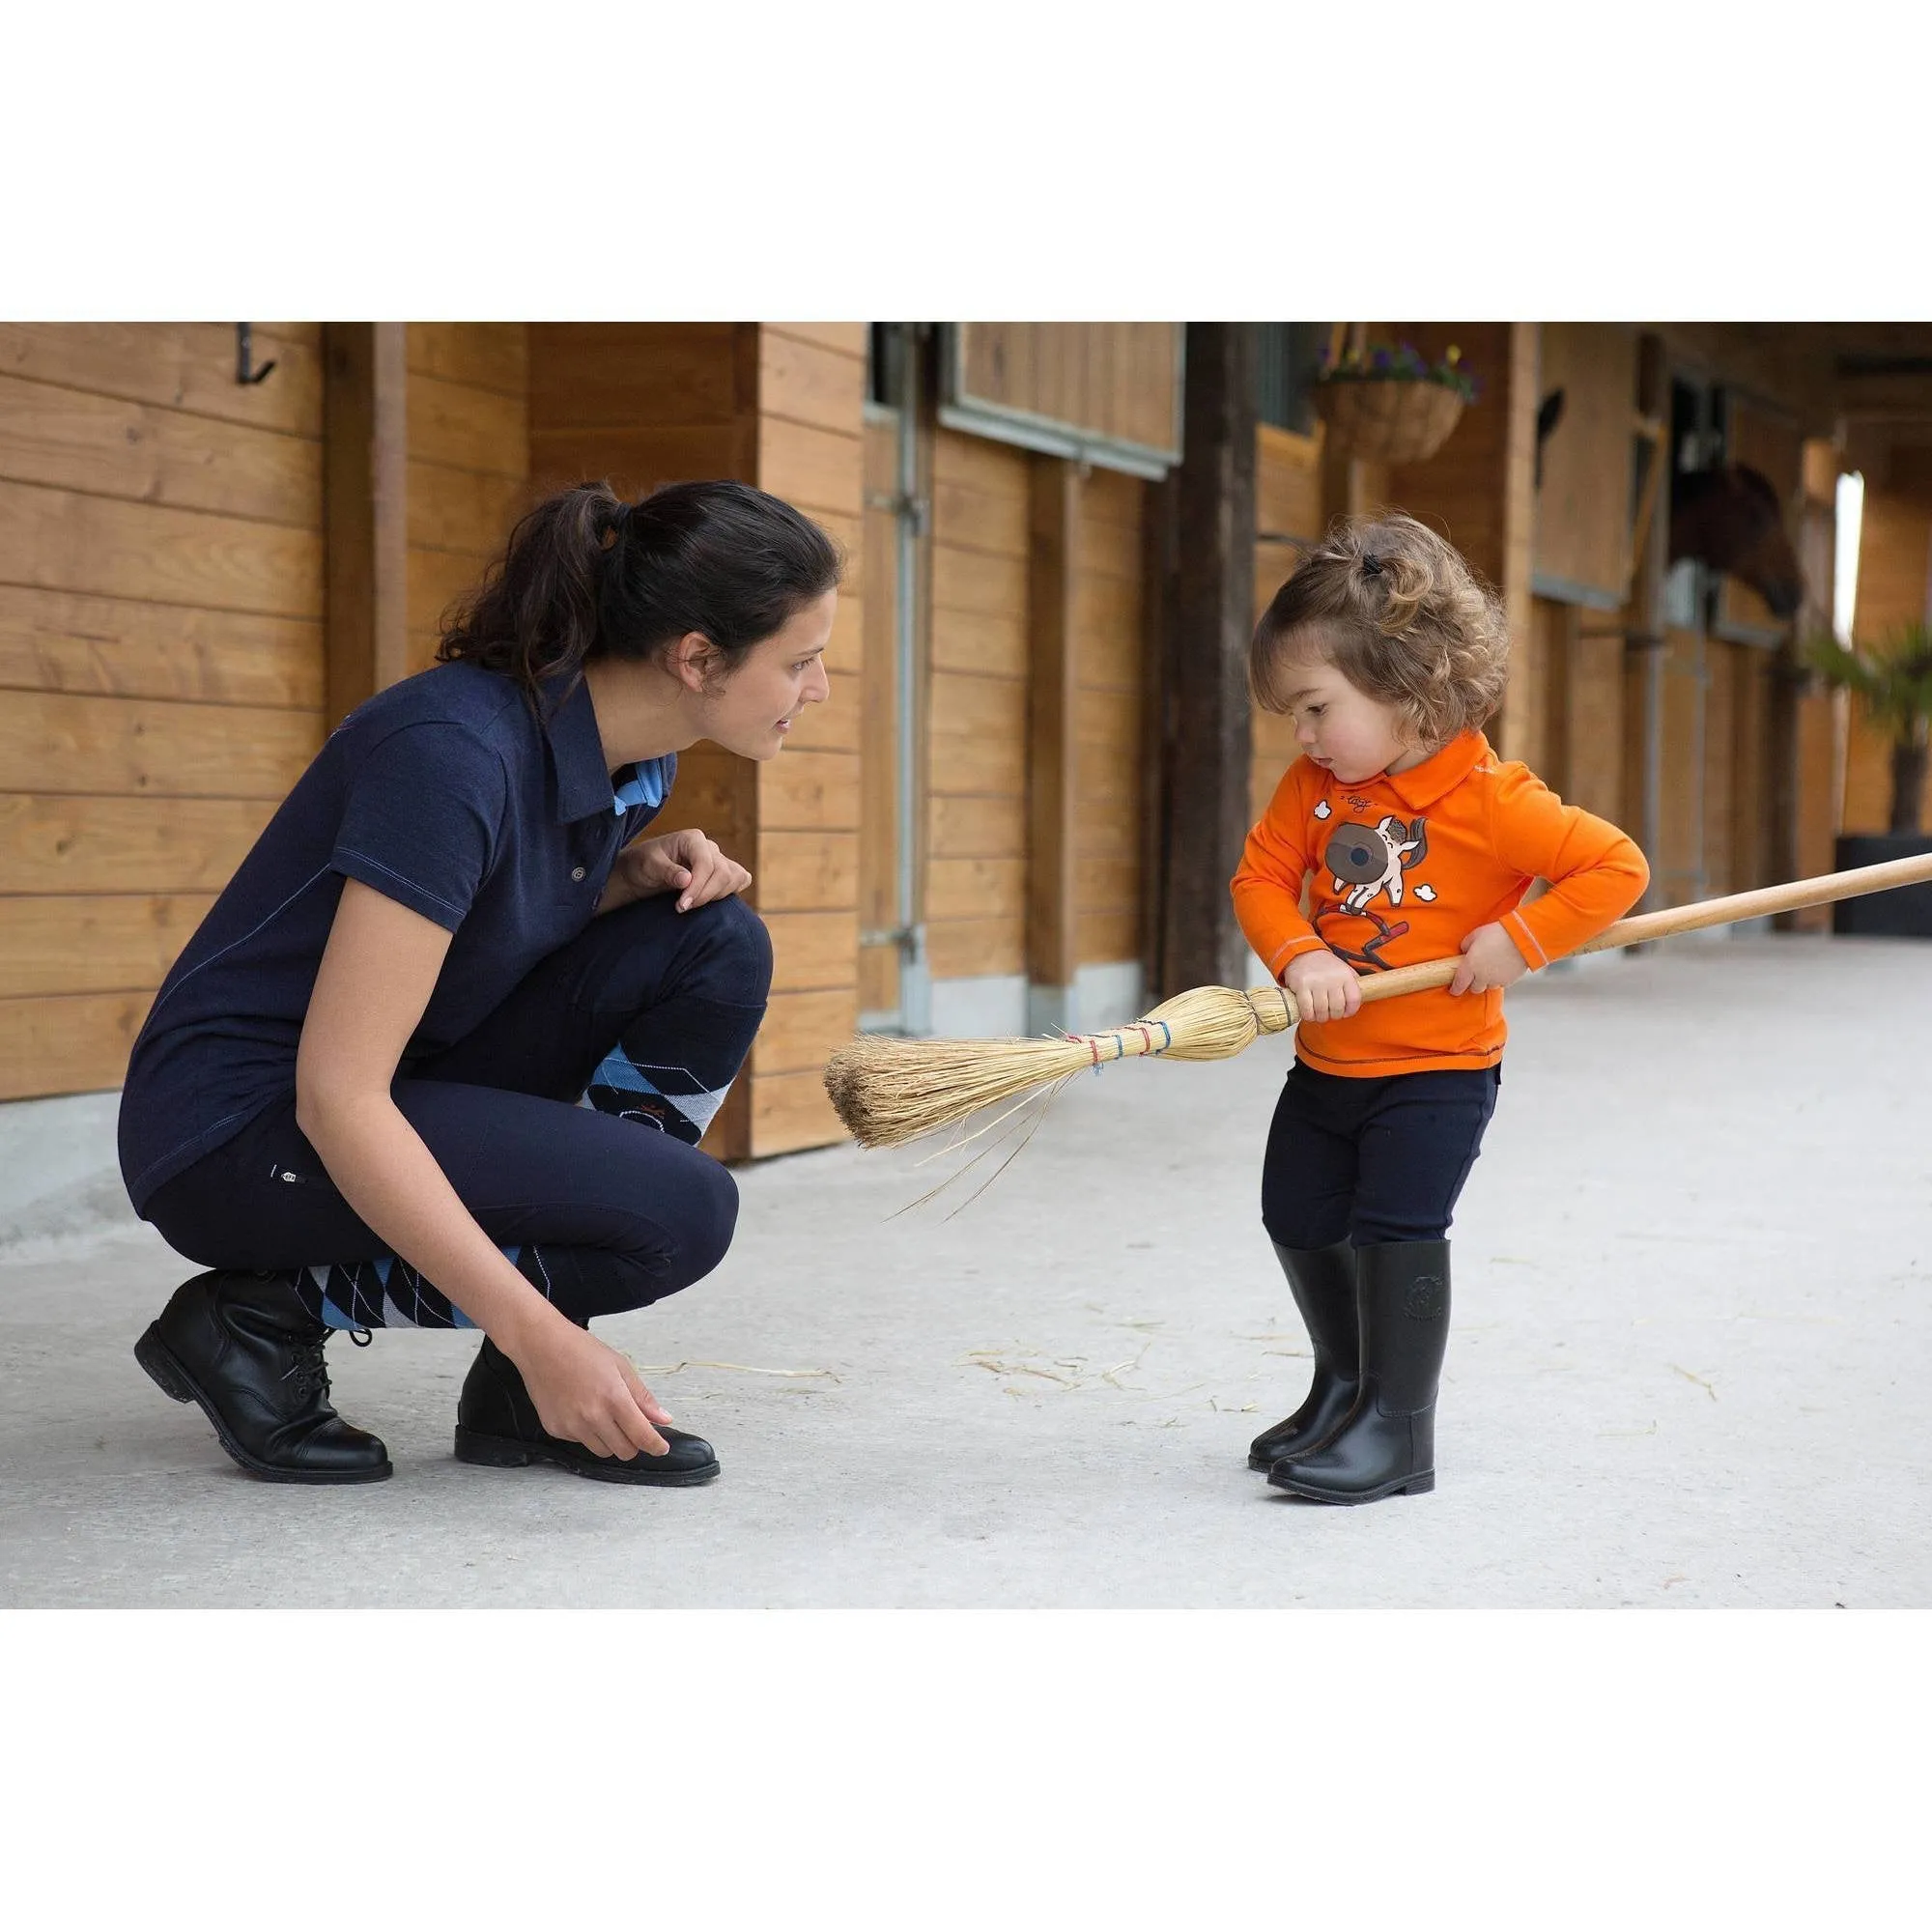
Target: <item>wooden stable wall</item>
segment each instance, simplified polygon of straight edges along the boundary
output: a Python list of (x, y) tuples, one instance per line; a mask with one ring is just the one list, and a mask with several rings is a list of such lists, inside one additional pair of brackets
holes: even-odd
[[(1258, 430), (1254, 616), (1257, 622), (1281, 585), (1293, 572), (1303, 546), (1318, 541), (1326, 526), (1321, 433), (1309, 438), (1264, 423)], [(1261, 818), (1285, 770), (1300, 754), (1290, 720), (1255, 707), (1251, 723), (1250, 808), (1253, 819)]]
[(942, 428), (933, 438), (926, 739), (926, 934), (932, 978), (944, 980), (1024, 974), (1027, 965), (1029, 632), (1028, 583), (1030, 455), (1022, 450)]
[(1140, 959), (1142, 926), (1144, 633), (1144, 526), (1147, 486), (1131, 476), (1096, 469), (1078, 480), (1078, 563), (1073, 589), (1074, 689), (1077, 712), (1072, 797), (1074, 823), (1074, 965), (1117, 965)]
[(855, 1031), (858, 1009), (858, 893), (861, 795), (860, 721), (864, 630), (863, 534), (863, 405), (866, 377), (866, 329), (860, 324), (759, 324), (755, 482), (810, 515), (841, 545), (848, 564), (826, 663), (832, 698), (802, 716), (781, 756), (754, 767), (758, 833), (753, 898), (772, 930), (775, 963), (773, 1001), (750, 1062), (750, 1153), (762, 1156), (843, 1138), (821, 1083), (824, 1061)]
[(278, 365), (262, 384), (237, 382), (235, 328), (221, 325), (21, 325), (0, 324), (0, 1099), (114, 1087), (159, 979), (323, 738), (323, 387), (317, 325), (267, 324), (254, 327), (254, 359)]
[(849, 566), (827, 660), (833, 697), (805, 715), (780, 757), (758, 765), (702, 744), (686, 753), (662, 829), (698, 824), (754, 873), (749, 895), (773, 933), (773, 1001), (747, 1075), (738, 1082), (705, 1144), (725, 1158), (770, 1153), (829, 1141), (840, 1133), (819, 1081), (824, 1059), (856, 1024), (860, 797), (859, 719), (863, 630), (862, 509), (865, 336), (862, 325), (531, 325), (529, 334), (529, 445), (536, 487), (605, 477), (633, 497), (666, 481), (734, 474), (782, 497), (817, 520), (844, 547)]
[(407, 416), (408, 669), (422, 669), (432, 662), (444, 615), (478, 581), (527, 501), (530, 469), (527, 326), (524, 324), (411, 324), (407, 326)]
[(1444, 446), (1425, 463), (1389, 467), (1386, 500), (1438, 528), (1501, 594), (1513, 627), (1512, 678), (1502, 713), (1490, 726), (1490, 735), (1501, 756), (1521, 759), (1536, 769), (1546, 756), (1545, 673), (1529, 618), (1535, 506), (1534, 470), (1538, 329), (1537, 324), (1404, 324), (1400, 331), (1433, 363), (1454, 343), (1484, 386), (1480, 398), (1463, 415)]
[(1174, 324), (983, 322), (959, 324), (962, 399), (1145, 448), (1179, 452), (1180, 433), (1177, 411), (1183, 327)]

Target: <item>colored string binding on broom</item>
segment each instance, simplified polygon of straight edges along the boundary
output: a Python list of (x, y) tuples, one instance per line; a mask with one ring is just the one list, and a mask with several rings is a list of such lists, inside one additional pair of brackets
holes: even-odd
[[(1154, 1056), (1168, 1051), (1173, 1045), (1171, 1030), (1164, 1021), (1154, 1020), (1133, 1024), (1094, 1036), (1075, 1035), (1064, 1036), (1069, 1042), (1088, 1045), (1093, 1055), (1093, 1068), (1097, 1072), (1102, 1064), (1100, 1045), (1103, 1040), (1112, 1040), (1115, 1046), (1114, 1061), (1128, 1057), (1123, 1036), (1130, 1032), (1139, 1036), (1142, 1043), (1136, 1050), (1138, 1055)], [(1162, 1045), (1152, 1045), (1151, 1029), (1157, 1026), (1163, 1037)]]

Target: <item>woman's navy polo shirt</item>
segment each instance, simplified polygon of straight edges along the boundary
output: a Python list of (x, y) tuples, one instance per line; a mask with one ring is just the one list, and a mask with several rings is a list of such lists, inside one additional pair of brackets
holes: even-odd
[(675, 776), (675, 756), (608, 772), (588, 687), (581, 681), (540, 720), (509, 678), (462, 662), (436, 668), (392, 686), (356, 709), (336, 729), (274, 815), (165, 979), (132, 1050), (118, 1121), (121, 1170), (137, 1213), (162, 1183), (236, 1134), (268, 1106), (293, 1097), (299, 1036), (345, 878), (355, 878), (448, 929), (454, 937), (404, 1062), (439, 1052), (469, 1034), (541, 959), (575, 937), (591, 920), (617, 852), (657, 814)]

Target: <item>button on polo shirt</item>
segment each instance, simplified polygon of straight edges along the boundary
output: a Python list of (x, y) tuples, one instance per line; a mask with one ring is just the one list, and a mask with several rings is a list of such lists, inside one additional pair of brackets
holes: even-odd
[(138, 1212), (158, 1187), (274, 1103), (293, 1098), (299, 1035), (345, 877), (357, 879), (453, 934), (430, 1001), (404, 1053), (404, 1064), (440, 1052), (471, 1032), (543, 957), (575, 938), (591, 920), (617, 853), (657, 815), (675, 777), (674, 755), (609, 773), (587, 685), (547, 694), (540, 719), (511, 680), (469, 664), (447, 664), (398, 683), (359, 707), (336, 729), (272, 818), (167, 976), (132, 1050), (119, 1119), (121, 1170)]

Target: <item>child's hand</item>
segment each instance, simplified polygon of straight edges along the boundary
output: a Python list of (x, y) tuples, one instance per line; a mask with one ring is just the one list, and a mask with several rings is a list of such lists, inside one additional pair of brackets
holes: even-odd
[(1354, 1014), (1361, 1003), (1361, 982), (1353, 970), (1324, 947), (1298, 954), (1290, 963), (1283, 980), (1293, 1000), (1298, 1019), (1327, 1021)]
[(1447, 989), (1451, 995), (1498, 989), (1511, 984), (1528, 970), (1527, 963), (1505, 927), (1501, 923), (1492, 923), (1476, 928), (1463, 939), (1459, 949), (1463, 956)]

